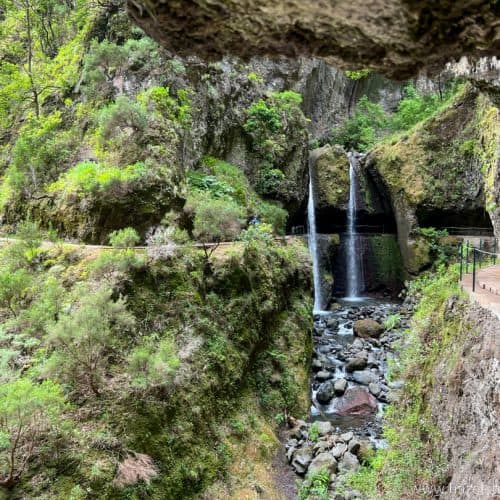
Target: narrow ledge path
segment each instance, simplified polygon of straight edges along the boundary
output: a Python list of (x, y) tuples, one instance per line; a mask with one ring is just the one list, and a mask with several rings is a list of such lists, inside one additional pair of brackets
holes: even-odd
[(500, 319), (500, 265), (494, 265), (477, 271), (476, 276), (476, 284), (474, 293), (472, 290), (472, 275), (468, 274), (463, 277), (461, 284), (463, 290), (467, 292), (470, 298), (483, 307), (491, 311)]

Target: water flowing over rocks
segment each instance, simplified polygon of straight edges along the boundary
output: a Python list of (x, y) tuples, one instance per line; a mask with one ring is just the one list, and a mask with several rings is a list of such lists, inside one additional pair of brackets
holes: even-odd
[[(389, 358), (397, 358), (397, 346), (403, 330), (408, 327), (411, 304), (381, 303), (374, 300), (361, 302), (340, 304), (335, 311), (314, 316), (314, 347), (312, 365), (312, 404), (310, 422), (289, 418), (289, 437), (286, 443), (286, 454), (288, 461), (295, 472), (306, 480), (321, 470), (329, 470), (332, 488), (340, 476), (357, 469), (374, 449), (385, 445), (381, 435), (381, 425), (384, 407), (390, 402), (396, 402), (403, 382), (388, 380), (387, 363)], [(384, 323), (393, 328), (384, 328)]]

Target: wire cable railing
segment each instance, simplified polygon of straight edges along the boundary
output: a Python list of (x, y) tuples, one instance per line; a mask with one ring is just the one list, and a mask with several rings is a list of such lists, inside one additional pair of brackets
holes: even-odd
[(472, 281), (472, 291), (475, 292), (476, 288), (478, 271), (485, 267), (494, 266), (500, 258), (500, 253), (497, 252), (498, 248), (498, 240), (494, 237), (491, 250), (486, 250), (483, 244), (483, 240), (480, 240), (479, 244), (479, 248), (470, 244), (468, 240), (460, 244), (459, 249), (460, 279), (462, 281), (464, 274), (469, 274), (469, 268), (471, 265)]

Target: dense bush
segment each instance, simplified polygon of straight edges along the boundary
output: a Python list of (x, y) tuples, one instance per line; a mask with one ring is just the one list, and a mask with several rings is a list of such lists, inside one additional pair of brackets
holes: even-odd
[(215, 242), (230, 241), (236, 239), (242, 229), (244, 221), (244, 210), (234, 202), (230, 201), (207, 198), (197, 207), (193, 223), (194, 226), (193, 233), (197, 239), (205, 243)]
[(369, 101), (367, 95), (361, 98), (352, 117), (339, 127), (332, 130), (330, 142), (341, 145), (350, 150), (366, 151), (383, 138), (392, 133), (408, 130), (420, 122), (432, 116), (449, 103), (452, 98), (462, 88), (454, 82), (448, 86), (445, 92), (426, 94), (417, 91), (412, 84), (406, 86), (404, 90), (404, 96), (398, 105), (397, 111), (393, 115), (385, 113), (381, 105)]
[(29, 378), (21, 378), (16, 380), (0, 384), (0, 457), (2, 457), (0, 468), (0, 486), (11, 487), (20, 480), (27, 467), (32, 456), (43, 442), (48, 443), (47, 435), (56, 433), (62, 424), (63, 418), (62, 414), (67, 405), (61, 387), (50, 381), (45, 381), (40, 384), (33, 383)]
[(123, 248), (121, 249), (131, 248), (137, 245), (140, 241), (140, 237), (135, 229), (130, 227), (128, 227), (123, 229), (112, 232), (109, 237), (109, 241), (114, 248)]
[(125, 96), (118, 96), (114, 103), (102, 109), (99, 115), (99, 133), (103, 140), (108, 140), (121, 134), (126, 133), (128, 129), (134, 135), (140, 137), (144, 132), (147, 126), (148, 122), (147, 114), (141, 105)]
[(48, 186), (48, 192), (54, 192), (68, 195), (74, 193), (87, 194), (104, 192), (114, 186), (138, 182), (146, 177), (147, 173), (146, 167), (144, 163), (138, 163), (122, 168), (107, 166), (102, 164), (89, 161), (84, 161), (71, 168), (55, 182)]

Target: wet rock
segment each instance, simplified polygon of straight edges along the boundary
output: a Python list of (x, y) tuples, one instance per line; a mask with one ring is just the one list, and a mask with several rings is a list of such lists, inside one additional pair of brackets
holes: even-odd
[(372, 319), (363, 319), (355, 322), (353, 326), (354, 334), (356, 336), (367, 339), (373, 338), (377, 338), (384, 332), (384, 328), (381, 324), (376, 321)]
[(335, 413), (341, 416), (366, 416), (377, 411), (377, 400), (365, 388), (358, 386), (347, 389), (344, 395), (336, 400), (335, 405)]
[(352, 376), (354, 381), (360, 384), (364, 385), (368, 385), (372, 383), (376, 383), (378, 379), (378, 377), (371, 372), (366, 370), (362, 371), (356, 371)]
[(320, 436), (324, 436), (332, 432), (333, 431), (333, 427), (330, 421), (316, 421), (314, 424)]
[(359, 441), (355, 439), (352, 439), (349, 443), (348, 447), (348, 451), (353, 454), (356, 455), (357, 455), (361, 445)]
[(404, 383), (403, 381), (391, 381), (393, 382), (388, 382), (388, 384), (387, 384), (390, 389), (399, 389), (403, 387)]
[(330, 452), (334, 458), (338, 459), (342, 457), (343, 454), (347, 451), (348, 447), (346, 444), (342, 443), (338, 443)]
[(332, 399), (335, 394), (335, 384), (333, 380), (329, 380), (320, 385), (316, 394), (316, 398), (318, 402), (323, 403), (328, 403)]
[(337, 468), (337, 462), (331, 454), (327, 452), (324, 452), (317, 455), (312, 461), (309, 466), (307, 474), (310, 478), (322, 470), (327, 470), (330, 474), (336, 472)]
[(340, 440), (346, 443), (353, 439), (354, 435), (352, 431), (349, 431), (349, 432), (341, 434), (339, 437)]
[(337, 329), (339, 325), (339, 321), (335, 318), (329, 318), (326, 322), (326, 324), (327, 328), (332, 329), (332, 330)]
[(358, 370), (362, 370), (367, 366), (367, 362), (366, 358), (360, 357), (355, 357), (357, 358), (350, 359), (346, 364), (345, 368), (347, 372), (352, 372)]
[(316, 358), (312, 360), (311, 366), (313, 371), (317, 371), (321, 370), (323, 365), (319, 359)]
[(358, 460), (356, 456), (348, 451), (343, 455), (342, 459), (339, 464), (339, 470), (343, 472), (349, 472), (354, 471), (358, 469), (360, 465)]
[(375, 382), (373, 382), (368, 385), (369, 392), (376, 397), (378, 397), (381, 392), (381, 388), (379, 384)]
[(301, 475), (305, 474), (309, 466), (313, 459), (313, 453), (311, 448), (302, 448), (297, 450), (293, 457), (292, 463), (292, 467), (293, 467), (296, 473)]
[(335, 395), (340, 396), (344, 394), (347, 388), (348, 384), (347, 380), (342, 378), (335, 381), (334, 386), (334, 391)]
[(364, 348), (364, 344), (362, 340), (359, 338), (355, 338), (352, 344), (352, 347), (355, 349), (362, 349)]
[(322, 382), (332, 378), (333, 377), (333, 373), (330, 373), (332, 372), (321, 370), (323, 371), (318, 372), (315, 377), (318, 381)]
[(373, 455), (375, 448), (372, 442), (368, 440), (363, 440), (359, 442), (359, 446), (355, 452), (354, 452), (357, 456), (359, 461), (363, 464), (367, 462)]

